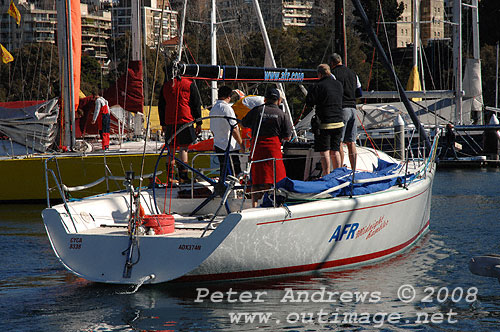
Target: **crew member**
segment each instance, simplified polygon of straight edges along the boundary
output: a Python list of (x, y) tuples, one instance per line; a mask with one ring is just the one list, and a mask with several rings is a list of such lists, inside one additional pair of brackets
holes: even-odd
[[(210, 116), (224, 116), (233, 119), (217, 118), (210, 118), (210, 128), (214, 136), (214, 148), (218, 158), (220, 167), (220, 177), (224, 179), (227, 174), (227, 170), (231, 170), (231, 175), (237, 175), (241, 173), (241, 167), (239, 158), (237, 154), (243, 144), (236, 118), (233, 108), (229, 104), (230, 99), (231, 101), (232, 89), (227, 86), (221, 86), (218, 91), (218, 99), (212, 107), (210, 111)], [(225, 158), (225, 152), (228, 146), (229, 144), (229, 150), (231, 162)], [(231, 167), (227, 168), (229, 162)]]
[(309, 90), (306, 99), (306, 105), (309, 107), (315, 106), (316, 116), (319, 121), (319, 128), (314, 135), (315, 140), (314, 147), (315, 151), (320, 153), (321, 157), (322, 172), (322, 176), (329, 174), (332, 165), (334, 169), (340, 167), (340, 146), (344, 124), (343, 122), (342, 101), (343, 89), (341, 83), (332, 77), (329, 65), (325, 64), (320, 64), (317, 69), (319, 81), (312, 86)]
[[(181, 126), (200, 118), (201, 116), (201, 103), (197, 87), (194, 82), (190, 79), (182, 77), (172, 77), (171, 72), (171, 68), (167, 68), (167, 79), (162, 88), (159, 100), (158, 109), (160, 124), (165, 134), (165, 142), (167, 143)], [(171, 141), (170, 146), (173, 155), (178, 147), (179, 148), (180, 160), (187, 165), (188, 161), (188, 148), (196, 139), (201, 130), (202, 121), (196, 121), (196, 129), (191, 125), (179, 132)], [(179, 181), (183, 183), (189, 182), (188, 171), (182, 164), (178, 165)], [(168, 177), (169, 182), (176, 183), (173, 176), (175, 162), (173, 158), (170, 161)]]
[[(330, 57), (330, 64), (332, 73), (338, 81), (342, 82), (343, 92), (342, 104), (344, 128), (342, 134), (342, 142), (347, 145), (349, 159), (353, 173), (356, 168), (356, 143), (355, 143), (357, 135), (356, 114), (356, 98), (362, 95), (361, 85), (358, 77), (353, 71), (342, 64), (342, 59), (340, 55), (334, 52)], [(341, 161), (340, 165), (343, 165), (344, 155), (341, 143), (340, 153)]]
[[(291, 122), (285, 112), (278, 107), (281, 102), (280, 92), (275, 88), (270, 88), (265, 92), (264, 104), (253, 108), (242, 120), (243, 127), (251, 128), (252, 134), (251, 146), (253, 150), (251, 153), (252, 159), (251, 177), (252, 181), (252, 201), (253, 207), (257, 207), (258, 200), (262, 197), (264, 191), (270, 189), (273, 183), (277, 182), (286, 177), (286, 173), (281, 150), (281, 142), (290, 140), (292, 132)], [(273, 160), (259, 162), (259, 160), (269, 159), (273, 157)]]
[(101, 120), (98, 124), (99, 129), (99, 133), (101, 137), (102, 145), (102, 150), (109, 150), (110, 138), (110, 112), (108, 102), (105, 98), (103, 98), (101, 93), (97, 92), (94, 92), (94, 96), (96, 97), (95, 103), (95, 107), (92, 122), (94, 125), (100, 113), (101, 115)]
[(458, 158), (455, 147), (456, 140), (456, 136), (454, 132), (454, 126), (450, 123), (449, 122), (446, 126), (445, 138), (446, 144), (446, 148), (444, 154), (445, 157), (451, 156), (455, 160), (459, 159)]

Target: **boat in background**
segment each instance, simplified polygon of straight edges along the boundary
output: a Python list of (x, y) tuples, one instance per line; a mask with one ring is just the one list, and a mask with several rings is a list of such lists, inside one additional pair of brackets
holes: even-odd
[[(414, 15), (409, 23), (413, 25), (413, 67), (407, 87), (412, 91), (405, 91), (416, 110), (415, 113), (431, 138), (438, 130), (445, 128), (447, 124), (453, 124), (457, 137), (458, 157), (439, 154), (439, 167), (461, 167), (490, 165), (499, 166), (498, 157), (500, 153), (500, 140), (494, 135), (500, 128), (494, 121), (498, 116), (499, 109), (484, 106), (482, 94), (481, 63), (480, 55), (478, 13), (478, 0), (473, 0), (471, 4), (462, 8), (461, 0), (453, 0), (453, 46), (453, 90), (429, 90), (420, 82), (418, 67), (423, 63), (420, 43), (419, 0), (412, 1)], [(373, 146), (389, 153), (401, 155), (401, 146), (403, 153), (410, 137), (418, 134), (419, 128), (415, 127), (408, 113), (404, 112), (405, 106), (397, 91), (363, 91), (363, 98), (366, 103), (357, 105), (357, 113), (360, 125), (359, 145)], [(472, 30), (472, 52), (464, 62), (462, 58), (462, 30), (463, 8), (467, 8)], [(446, 150), (446, 142), (441, 142), (440, 152)], [(401, 130), (404, 134), (402, 142), (398, 141), (401, 137)], [(444, 13), (444, 7), (436, 12)], [(436, 18), (436, 24), (441, 24), (439, 18)], [(437, 3), (437, 7), (445, 5)]]
[[(143, 169), (145, 174), (152, 173), (163, 142), (157, 141), (147, 142), (147, 134), (143, 126), (144, 118), (142, 114), (144, 105), (141, 42), (133, 41), (132, 58), (125, 73), (102, 94), (109, 102), (111, 114), (111, 143), (109, 151), (103, 151), (98, 142), (99, 138), (98, 125), (91, 123), (94, 106), (95, 96), (80, 98), (79, 86), (80, 82), (81, 24), (79, 1), (67, 0), (58, 2), (58, 44), (60, 64), (59, 64), (62, 98), (43, 102), (21, 102), (0, 104), (0, 131), (4, 136), (1, 143), (0, 171), (5, 175), (0, 178), (0, 186), (5, 189), (0, 194), (0, 201), (19, 201), (34, 200), (41, 201), (46, 199), (44, 170), (46, 161), (52, 157), (57, 157), (58, 173), (66, 179), (64, 185), (69, 188), (78, 182), (89, 184), (88, 189), (81, 192), (67, 192), (67, 197), (80, 197), (124, 188), (122, 181), (113, 180), (113, 178), (124, 176), (126, 171)], [(134, 38), (140, 38), (138, 21), (131, 25), (135, 29)], [(138, 10), (133, 13), (138, 16)]]
[(500, 255), (496, 254), (488, 254), (486, 255), (476, 256), (470, 259), (468, 266), (471, 273), (479, 276), (495, 278), (500, 282)]

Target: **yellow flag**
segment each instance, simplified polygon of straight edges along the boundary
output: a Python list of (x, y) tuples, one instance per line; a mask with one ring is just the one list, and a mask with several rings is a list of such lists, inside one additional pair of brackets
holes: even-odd
[(8, 51), (1, 43), (0, 45), (1, 55), (3, 63), (8, 63), (14, 60), (13, 56)]
[(14, 3), (13, 0), (11, 0), (9, 8), (7, 12), (7, 13), (15, 19), (18, 26), (20, 25), (21, 17), (20, 13)]
[[(419, 76), (418, 67), (414, 66), (410, 75), (407, 85), (407, 91), (422, 91), (421, 84)], [(415, 102), (423, 100), (420, 98), (411, 98), (411, 100)]]

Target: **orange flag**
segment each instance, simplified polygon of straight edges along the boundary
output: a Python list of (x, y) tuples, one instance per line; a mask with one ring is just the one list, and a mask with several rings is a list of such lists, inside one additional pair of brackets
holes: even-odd
[(13, 56), (8, 51), (1, 43), (0, 45), (1, 55), (3, 63), (7, 64), (8, 63), (14, 60)]
[(11, 0), (9, 8), (7, 12), (7, 13), (15, 19), (18, 26), (20, 25), (21, 17), (19, 10), (18, 10), (13, 1), (14, 0)]

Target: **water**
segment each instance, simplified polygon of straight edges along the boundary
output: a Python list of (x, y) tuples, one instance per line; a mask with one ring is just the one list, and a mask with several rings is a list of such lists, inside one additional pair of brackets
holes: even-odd
[[(474, 331), (494, 331), (500, 329), (500, 284), (496, 279), (479, 277), (470, 273), (466, 264), (472, 256), (490, 253), (500, 253), (500, 170), (439, 171), (434, 184), (430, 232), (411, 250), (393, 259), (365, 268), (342, 272), (317, 273), (300, 276), (248, 282), (195, 285), (167, 285), (143, 286), (136, 293), (128, 294), (132, 287), (101, 285), (88, 282), (68, 273), (53, 254), (40, 217), (44, 205), (1, 205), (0, 213), (0, 330), (5, 331), (287, 331), (371, 331), (375, 330)], [(258, 322), (259, 317), (252, 323), (231, 323), (230, 314), (261, 313), (270, 315), (268, 322)], [(406, 303), (400, 300), (397, 291), (407, 284), (415, 290), (415, 299)], [(227, 294), (221, 302), (211, 301), (201, 297), (207, 292), (214, 296)], [(346, 314), (356, 314), (357, 320), (344, 319)], [(363, 301), (354, 297), (363, 293), (368, 297)], [(303, 297), (298, 300), (300, 294), (310, 297), (308, 303)], [(260, 302), (243, 302), (251, 298)], [(243, 301), (232, 301), (241, 295)], [(232, 292), (228, 302), (227, 291)]]

